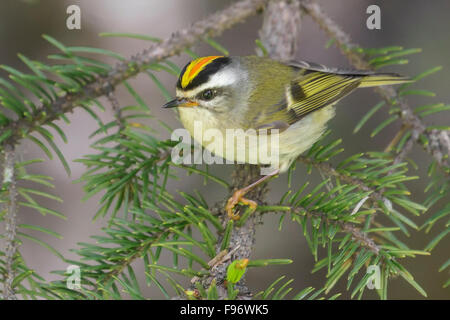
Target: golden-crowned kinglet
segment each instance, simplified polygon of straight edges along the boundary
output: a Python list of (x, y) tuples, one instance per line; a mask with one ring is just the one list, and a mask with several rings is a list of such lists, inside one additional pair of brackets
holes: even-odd
[[(193, 60), (184, 67), (177, 82), (176, 98), (165, 105), (166, 108), (179, 107), (179, 115), (182, 123), (194, 139), (216, 155), (229, 160), (248, 163), (270, 165), (275, 168), (271, 174), (264, 177), (251, 185), (237, 191), (229, 200), (226, 208), (230, 217), (237, 218), (232, 209), (239, 202), (256, 208), (256, 203), (243, 197), (250, 189), (274, 175), (287, 170), (292, 162), (303, 152), (312, 146), (320, 137), (326, 128), (326, 124), (334, 115), (333, 105), (358, 87), (368, 87), (403, 83), (411, 80), (393, 73), (377, 73), (370, 71), (348, 71), (329, 68), (319, 64), (304, 62), (296, 62), (285, 64), (268, 58), (253, 56), (238, 57), (208, 56)], [(204, 132), (211, 129), (219, 130), (225, 138), (228, 129), (240, 129), (247, 138), (260, 130), (278, 130), (277, 156), (263, 160), (256, 150), (248, 150), (250, 144), (238, 145), (237, 138), (231, 146), (224, 139), (204, 140)]]

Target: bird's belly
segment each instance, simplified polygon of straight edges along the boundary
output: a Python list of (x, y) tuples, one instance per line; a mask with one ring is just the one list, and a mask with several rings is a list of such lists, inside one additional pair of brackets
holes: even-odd
[(258, 156), (258, 151), (266, 148), (270, 148), (262, 137), (258, 137), (255, 130), (244, 130), (240, 128), (234, 128), (231, 121), (225, 124), (227, 127), (219, 125), (218, 121), (209, 112), (199, 109), (180, 109), (180, 119), (182, 123), (196, 142), (201, 144), (203, 148), (207, 150), (209, 154), (204, 153), (204, 157), (210, 154), (226, 160), (227, 163), (240, 163), (263, 164), (270, 164), (269, 160), (264, 161), (264, 158)]
[(287, 170), (291, 163), (302, 153), (310, 148), (321, 136), (325, 131), (327, 122), (334, 117), (335, 113), (334, 107), (330, 105), (314, 112), (306, 116), (299, 121), (293, 124), (285, 131), (280, 136), (280, 171), (284, 171)]
[(303, 152), (311, 147), (320, 137), (326, 128), (326, 124), (334, 115), (334, 109), (331, 105), (320, 110), (314, 112), (295, 123), (277, 136), (272, 134), (267, 135), (261, 134), (256, 134), (256, 131), (252, 129), (247, 130), (229, 127), (227, 128), (219, 127), (217, 120), (208, 112), (198, 109), (197, 110), (180, 108), (180, 118), (183, 124), (193, 138), (205, 148), (209, 153), (224, 159), (229, 163), (245, 163), (265, 165), (270, 165), (273, 167), (279, 167), (281, 172), (286, 171), (293, 160)]

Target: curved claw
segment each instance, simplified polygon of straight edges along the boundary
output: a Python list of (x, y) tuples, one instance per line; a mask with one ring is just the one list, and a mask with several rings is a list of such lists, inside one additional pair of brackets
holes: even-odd
[(235, 220), (239, 220), (240, 218), (239, 214), (238, 213), (234, 213), (233, 208), (239, 203), (243, 203), (241, 204), (247, 205), (254, 210), (256, 209), (257, 205), (258, 204), (254, 201), (249, 199), (244, 198), (244, 196), (246, 192), (247, 191), (243, 189), (239, 189), (234, 193), (232, 197), (229, 198), (225, 209), (226, 209), (229, 218)]
[(255, 182), (244, 188), (238, 190), (234, 192), (233, 196), (229, 198), (227, 204), (225, 208), (227, 212), (229, 218), (235, 220), (239, 220), (240, 218), (239, 214), (233, 212), (234, 207), (239, 203), (246, 205), (248, 205), (251, 209), (255, 210), (258, 204), (254, 201), (247, 199), (243, 197), (246, 193), (262, 183), (275, 176), (281, 172), (277, 169), (270, 174), (261, 178)]

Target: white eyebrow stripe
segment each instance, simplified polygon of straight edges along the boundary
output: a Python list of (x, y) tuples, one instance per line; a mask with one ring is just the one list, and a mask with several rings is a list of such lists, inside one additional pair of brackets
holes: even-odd
[(224, 71), (220, 71), (215, 74), (211, 76), (208, 82), (212, 87), (216, 86), (217, 87), (222, 87), (230, 85), (236, 83), (237, 79), (236, 73), (231, 70), (222, 70)]
[(231, 70), (222, 70), (224, 71), (219, 71), (210, 77), (208, 81), (200, 86), (188, 91), (184, 91), (177, 88), (177, 95), (179, 94), (185, 96), (195, 96), (200, 92), (208, 88), (216, 88), (225, 87), (233, 84), (238, 81), (237, 75)]

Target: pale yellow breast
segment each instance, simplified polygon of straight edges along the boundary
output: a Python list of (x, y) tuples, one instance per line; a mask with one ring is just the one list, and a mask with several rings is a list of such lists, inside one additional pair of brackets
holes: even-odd
[(199, 143), (203, 145), (205, 140), (204, 137), (206, 132), (211, 132), (217, 130), (223, 134), (222, 131), (226, 128), (224, 128), (223, 124), (219, 124), (218, 120), (212, 114), (212, 113), (202, 108), (179, 108), (180, 119), (183, 125), (188, 131), (193, 138)]
[[(230, 132), (225, 129), (234, 129), (231, 122), (221, 121), (214, 117), (212, 113), (202, 108), (180, 108), (180, 118), (184, 126), (195, 140), (212, 153), (231, 162), (236, 162), (266, 165), (274, 163), (273, 153), (277, 154), (276, 167), (280, 166), (281, 172), (287, 170), (292, 161), (309, 148), (318, 140), (325, 130), (327, 122), (335, 115), (334, 107), (329, 106), (309, 114), (299, 121), (293, 124), (286, 130), (279, 134), (278, 139), (274, 139), (270, 134), (267, 138), (255, 136), (254, 132), (241, 130), (241, 133), (234, 131), (235, 136), (230, 138)], [(273, 148), (278, 148), (275, 152)]]
[(327, 122), (335, 116), (335, 108), (331, 105), (313, 112), (299, 121), (293, 124), (285, 131), (280, 136), (280, 164), (282, 172), (288, 169), (289, 165), (301, 154), (307, 150), (319, 139), (326, 129)]

